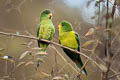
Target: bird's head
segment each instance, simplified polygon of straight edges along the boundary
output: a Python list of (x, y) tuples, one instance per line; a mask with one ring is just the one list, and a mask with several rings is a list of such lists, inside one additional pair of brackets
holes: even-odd
[(42, 12), (40, 16), (40, 20), (45, 19), (52, 19), (52, 14), (51, 10), (47, 9), (43, 11)]
[(70, 22), (66, 21), (62, 21), (58, 26), (59, 32), (62, 32), (60, 31), (65, 32), (72, 31), (72, 24)]

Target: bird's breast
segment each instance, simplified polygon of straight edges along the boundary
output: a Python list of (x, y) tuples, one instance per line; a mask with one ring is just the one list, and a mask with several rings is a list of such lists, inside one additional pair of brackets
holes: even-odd
[(52, 28), (50, 24), (45, 24), (40, 26), (39, 37), (43, 39), (48, 39), (48, 40), (52, 39), (54, 33), (53, 28), (53, 26)]
[(74, 34), (71, 32), (65, 32), (67, 33), (63, 33), (59, 35), (59, 39), (61, 44), (68, 47), (76, 49), (78, 48), (78, 45), (75, 34)]

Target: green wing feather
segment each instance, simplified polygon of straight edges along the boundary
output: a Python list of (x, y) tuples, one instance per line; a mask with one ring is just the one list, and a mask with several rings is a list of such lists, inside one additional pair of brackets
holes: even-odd
[(76, 38), (78, 45), (78, 49), (76, 50), (80, 51), (80, 41), (78, 33), (75, 33)]
[(39, 36), (40, 24), (38, 24), (37, 31), (37, 38)]
[[(80, 57), (80, 55), (78, 55), (78, 57), (76, 61), (75, 62), (78, 68), (81, 68), (83, 65), (83, 63)], [(76, 50), (80, 51), (80, 41), (78, 33), (75, 33), (77, 42), (78, 44), (78, 49)], [(82, 73), (87, 75), (87, 72), (85, 68), (83, 68)]]
[[(38, 24), (37, 33), (37, 37), (39, 37), (39, 36), (40, 24)], [(38, 39), (38, 47), (40, 47), (40, 41)]]

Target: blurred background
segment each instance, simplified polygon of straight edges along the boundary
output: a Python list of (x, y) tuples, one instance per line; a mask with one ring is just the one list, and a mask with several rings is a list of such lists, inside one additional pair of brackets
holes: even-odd
[[(103, 37), (104, 31), (103, 29), (105, 25), (104, 22), (105, 9), (103, 7), (101, 10), (100, 25), (98, 25), (98, 16), (97, 11), (98, 13), (98, 7), (94, 5), (97, 3), (94, 0), (90, 2), (91, 1), (85, 0), (0, 0), (0, 31), (4, 32), (8, 32), (18, 34), (27, 35), (31, 36), (31, 35), (36, 37), (37, 25), (39, 24), (40, 20), (40, 13), (45, 9), (51, 9), (51, 10), (53, 14), (53, 25), (54, 23), (56, 29), (56, 33), (54, 38), (53, 41), (58, 43), (58, 33), (57, 26), (62, 20), (66, 20), (72, 23), (74, 31), (78, 32), (81, 40), (81, 45), (83, 45), (83, 49), (85, 46), (85, 48), (80, 51), (82, 52), (89, 56), (93, 54), (92, 58), (97, 61), (96, 57), (93, 56), (95, 55), (99, 56), (102, 59), (104, 59), (104, 41)], [(0, 35), (0, 48), (3, 48), (4, 50), (0, 52), (1, 54), (6, 55), (13, 56), (15, 61), (11, 62), (2, 60), (0, 60), (0, 80), (79, 80), (76, 76), (78, 75), (77, 72), (66, 63), (57, 52), (59, 52), (67, 61), (69, 63), (75, 68), (74, 64), (64, 53), (60, 47), (56, 46), (54, 47), (57, 49), (53, 49), (53, 45), (50, 45), (47, 49), (47, 56), (44, 56), (39, 68), (37, 72), (34, 65), (36, 65), (35, 61), (31, 55), (25, 55), (24, 54), (32, 48), (37, 46), (37, 42), (33, 40), (22, 38), (15, 37), (11, 37)], [(85, 66), (88, 72), (88, 76), (82, 75), (81, 74), (81, 79), (84, 80), (101, 80), (101, 70), (97, 68), (95, 64), (94, 64), (90, 61), (87, 62), (89, 63)], [(88, 32), (91, 28), (94, 32), (95, 26), (98, 26), (97, 31), (96, 30), (97, 35), (87, 36), (85, 36), (87, 32)], [(114, 26), (116, 26), (119, 26), (119, 9), (115, 12), (116, 20)], [(118, 47), (114, 49), (116, 50), (115, 51), (119, 48), (118, 44), (114, 44), (113, 47)], [(31, 44), (29, 48), (24, 45), (22, 45), (26, 43)], [(87, 44), (87, 48), (84, 43), (90, 40), (91, 40), (91, 44), (90, 42)], [(116, 33), (116, 35), (119, 30), (120, 29), (117, 27), (116, 28), (115, 27)], [(98, 43), (98, 45), (96, 42), (98, 38), (102, 44)], [(116, 65), (120, 67), (119, 63), (119, 60), (117, 60)], [(88, 50), (92, 50), (94, 49), (95, 54)], [(86, 60), (86, 58), (82, 57), (84, 63)], [(26, 57), (19, 59), (21, 55)], [(114, 68), (119, 72), (120, 68)], [(33, 54), (37, 52), (33, 51)], [(100, 5), (104, 5), (102, 7), (106, 5), (102, 4)], [(118, 42), (119, 44), (119, 40), (117, 40)], [(90, 43), (89, 47), (88, 45)], [(94, 46), (97, 45), (96, 47)]]

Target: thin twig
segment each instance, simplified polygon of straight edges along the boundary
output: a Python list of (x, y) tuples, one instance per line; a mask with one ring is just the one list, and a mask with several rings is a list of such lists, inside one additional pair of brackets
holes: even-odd
[(107, 78), (109, 78), (110, 79), (118, 75), (120, 75), (120, 73), (115, 73), (117, 74), (114, 74)]
[[(103, 64), (106, 65), (106, 63), (96, 55), (97, 59)], [(117, 74), (117, 73), (114, 69), (110, 67), (110, 69), (113, 73)]]
[(100, 0), (99, 1), (98, 5), (99, 3), (99, 12), (98, 19), (98, 23), (96, 24), (100, 25), (100, 21), (101, 15), (101, 8), (100, 4), (101, 6), (100, 2), (101, 4)]
[(120, 49), (118, 49), (115, 53), (113, 57), (112, 56), (112, 61), (114, 61), (114, 58), (115, 60), (118, 55), (119, 55)]
[(60, 57), (72, 68), (75, 72), (79, 73), (69, 62), (65, 59), (57, 49), (53, 46), (50, 47), (53, 48)]
[(65, 46), (61, 45), (58, 43), (51, 41), (43, 39), (41, 39), (34, 37), (23, 35), (19, 35), (11, 33), (1, 32), (0, 33), (1, 35), (12, 36), (25, 38), (29, 39), (38, 40), (51, 44), (58, 46), (62, 48), (68, 49), (69, 50), (73, 52), (81, 55), (82, 56), (83, 56), (91, 61), (99, 67), (99, 66), (96, 61), (91, 58), (85, 54), (78, 51)]
[(67, 65), (66, 63), (63, 67), (62, 65), (62, 68), (56, 73), (61, 73)]
[(116, 10), (117, 0), (114, 0), (114, 4), (113, 4), (111, 16), (113, 20), (114, 16)]
[(88, 58), (83, 65), (80, 70), (81, 73), (82, 71), (85, 66), (86, 66), (89, 61)]
[(119, 9), (120, 8), (115, 5), (110, 1), (109, 2), (110, 4), (119, 10)]
[(120, 33), (119, 31), (113, 39), (112, 38), (111, 44), (113, 44), (118, 37)]
[[(106, 45), (105, 50), (105, 52), (107, 60), (106, 63), (107, 67), (107, 71), (103, 74), (104, 78), (103, 76), (103, 80), (108, 80), (108, 74), (110, 70), (112, 61), (111, 60), (113, 56), (112, 48), (110, 47), (112, 47), (111, 42), (112, 36), (111, 38), (112, 34), (111, 32), (112, 31), (107, 31), (106, 34), (107, 35), (106, 42), (105, 47)], [(117, 0), (114, 0), (114, 6), (112, 8), (112, 12), (110, 16), (109, 13), (109, 0), (107, 0), (107, 5), (106, 3), (107, 7), (106, 18), (106, 29), (110, 29), (111, 30), (111, 29), (113, 25), (114, 14), (115, 14), (116, 7), (115, 7), (117, 3)], [(108, 21), (108, 20), (112, 18), (112, 22)]]
[(81, 50), (90, 52), (93, 51), (88, 49), (82, 48), (81, 48)]
[[(95, 45), (92, 50), (91, 49), (92, 55), (91, 53), (89, 57), (91, 57), (94, 53), (97, 47), (99, 42), (97, 41), (99, 40), (97, 40)], [(82, 71), (85, 66), (86, 66), (89, 61), (89, 59), (87, 59), (84, 64), (80, 70), (80, 73)]]
[[(106, 34), (107, 38), (106, 36), (105, 43), (105, 53), (107, 60), (106, 62), (107, 70), (106, 72), (103, 72), (103, 75), (102, 80), (108, 80), (108, 74), (110, 70), (111, 63), (111, 59), (110, 58), (112, 57), (111, 46), (111, 31), (107, 31)], [(107, 0), (106, 6), (107, 5), (106, 18), (106, 29), (111, 29), (112, 27), (112, 26), (109, 20), (111, 17), (109, 14), (109, 0)]]
[[(59, 44), (55, 42), (46, 40), (45, 39), (41, 39), (34, 37), (23, 35), (19, 35), (11, 33), (1, 32), (0, 31), (0, 35), (12, 36), (24, 38), (36, 40), (38, 40), (51, 44), (58, 46), (62, 48), (64, 48), (76, 53), (79, 54), (84, 57), (91, 61), (100, 69), (102, 69), (98, 66), (100, 65), (94, 60), (85, 54), (75, 50), (67, 47)], [(115, 73), (117, 72), (112, 69), (111, 70)]]

